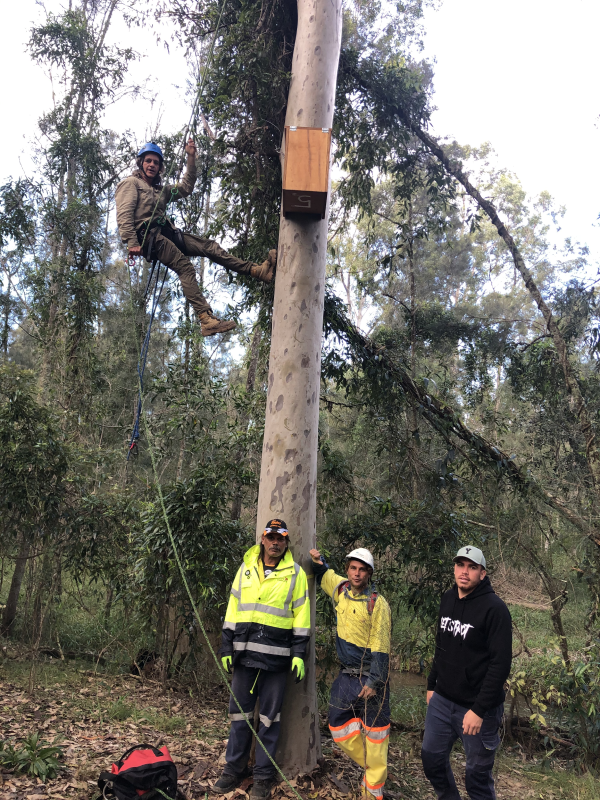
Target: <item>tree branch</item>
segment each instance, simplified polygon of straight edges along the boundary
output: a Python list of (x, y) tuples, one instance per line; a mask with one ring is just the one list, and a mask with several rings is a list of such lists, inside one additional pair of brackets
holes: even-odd
[(496, 209), (492, 202), (485, 199), (468, 178), (461, 165), (452, 161), (438, 142), (411, 120), (405, 110), (399, 109), (399, 117), (409, 130), (438, 158), (448, 173), (454, 177), (487, 215), (510, 251), (515, 266), (523, 278), (525, 285), (543, 317), (556, 349), (563, 372), (567, 390), (572, 398), (580, 428), (586, 443), (586, 457), (596, 494), (600, 497), (600, 453), (592, 420), (569, 358), (567, 346), (551, 309), (545, 301), (512, 236), (500, 218)]

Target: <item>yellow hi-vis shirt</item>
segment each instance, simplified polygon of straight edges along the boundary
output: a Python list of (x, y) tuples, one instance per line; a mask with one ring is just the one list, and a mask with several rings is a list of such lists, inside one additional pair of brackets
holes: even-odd
[(272, 671), (281, 671), (289, 669), (292, 657), (304, 658), (311, 628), (310, 607), (306, 574), (302, 568), (294, 562), (292, 554), (288, 549), (276, 568), (265, 578), (260, 559), (260, 546), (256, 545), (248, 550), (232, 584), (231, 592), (223, 626), (220, 655), (233, 655), (233, 662)]
[(348, 579), (327, 568), (324, 573), (319, 574), (318, 565), (314, 564), (314, 571), (324, 592), (332, 598), (337, 620), (336, 641), (337, 654), (344, 668), (356, 670), (367, 677), (366, 685), (375, 688), (388, 680), (391, 631), (391, 614), (388, 602), (378, 594), (369, 614), (368, 602), (372, 594), (372, 589), (369, 585), (365, 592), (354, 597), (348, 585)]

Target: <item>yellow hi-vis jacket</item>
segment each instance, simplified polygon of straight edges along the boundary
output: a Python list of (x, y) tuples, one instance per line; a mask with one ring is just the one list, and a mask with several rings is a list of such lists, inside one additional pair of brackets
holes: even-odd
[(369, 585), (364, 592), (356, 596), (350, 592), (348, 578), (337, 574), (324, 561), (323, 565), (313, 563), (313, 571), (323, 591), (331, 597), (335, 609), (337, 626), (336, 635), (336, 648), (339, 659), (344, 669), (355, 671), (367, 677), (366, 685), (377, 689), (387, 682), (389, 670), (389, 658), (391, 639), (391, 615), (389, 605), (381, 595), (373, 595), (373, 588)]
[(241, 664), (270, 671), (283, 671), (289, 669), (293, 657), (304, 658), (310, 634), (311, 622), (307, 579), (304, 570), (294, 562), (292, 554), (288, 549), (276, 568), (265, 579), (263, 566), (260, 560), (260, 546), (256, 545), (247, 551), (233, 583), (222, 632), (221, 656), (232, 655), (234, 664)]

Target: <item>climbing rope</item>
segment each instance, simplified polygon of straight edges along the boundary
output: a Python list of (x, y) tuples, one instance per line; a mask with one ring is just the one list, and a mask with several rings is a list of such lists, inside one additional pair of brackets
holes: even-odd
[[(146, 333), (141, 347), (137, 370), (139, 387), (138, 396), (138, 403), (134, 420), (134, 424), (127, 455), (127, 461), (132, 455), (137, 455), (137, 444), (140, 433), (140, 421), (142, 410), (143, 379), (147, 360), (152, 326), (167, 276), (168, 269), (165, 265), (161, 282), (160, 277), (160, 264), (154, 259), (151, 266), (144, 295), (144, 302), (146, 301), (154, 274), (155, 278), (151, 309)], [(135, 258), (129, 258), (128, 263), (129, 270), (135, 266)]]
[[(270, 754), (258, 734), (248, 716), (244, 711), (229, 682), (227, 674), (223, 668), (208, 636), (186, 577), (185, 571), (181, 561), (173, 534), (160, 482), (154, 449), (152, 441), (152, 434), (143, 411), (143, 387), (140, 369), (138, 370), (139, 412), (138, 419), (143, 422), (145, 429), (154, 480), (158, 497), (169, 540), (178, 569), (195, 617), (219, 672), (228, 690), (236, 705), (258, 743), (262, 748), (276, 771), (298, 799), (303, 800), (300, 795), (282, 771)], [(131, 270), (128, 270), (130, 291), (130, 303), (133, 327), (135, 332), (135, 309), (133, 299), (133, 286), (131, 278)], [(142, 351), (140, 351), (139, 363), (142, 364)]]
[[(200, 110), (200, 103), (203, 94), (209, 67), (213, 58), (214, 48), (222, 17), (226, 0), (222, 0), (215, 32), (211, 42), (192, 109), (192, 113), (183, 133), (181, 148), (173, 159), (165, 178), (165, 188), (177, 163), (180, 165), (175, 179), (178, 183), (181, 173), (187, 137), (192, 133), (196, 132), (197, 121)], [(140, 434), (139, 425), (142, 408), (142, 402), (143, 380), (149, 347), (152, 323), (167, 275), (168, 269), (166, 266), (160, 291), (156, 292), (158, 285), (158, 274), (156, 280), (152, 308), (138, 363), (138, 374), (140, 389), (138, 396), (138, 402), (127, 457), (127, 462), (132, 454), (137, 455), (137, 442)], [(147, 237), (151, 229), (162, 194), (162, 189), (158, 196), (149, 221), (145, 224), (141, 248), (143, 253)], [(171, 195), (165, 206), (165, 214), (160, 218), (156, 218), (156, 224), (162, 226), (166, 223), (166, 207), (176, 199), (178, 192), (177, 185), (171, 187)], [(144, 297), (146, 301), (148, 291), (157, 262), (156, 257), (152, 264)], [(148, 249), (148, 260), (152, 259), (152, 253), (155, 237), (151, 236)], [(128, 258), (128, 272), (135, 264), (135, 259)]]
[[(219, 672), (240, 713), (276, 771), (298, 800), (303, 799), (282, 771), (268, 751), (233, 691), (227, 675), (220, 662), (205, 629), (183, 568), (171, 527), (160, 482), (151, 433), (143, 411), (144, 405), (143, 378), (148, 352), (151, 328), (168, 270), (166, 266), (158, 292), (160, 268), (156, 273), (151, 313), (144, 341), (140, 350), (138, 362), (138, 404), (133, 433), (128, 454), (128, 458), (139, 437), (140, 421), (144, 425), (155, 484), (163, 517), (175, 560), (196, 620)], [(189, 122), (184, 131), (182, 154), (185, 150), (186, 136), (195, 130), (196, 123), (209, 65), (212, 60), (216, 40), (226, 0), (223, 0), (215, 30)], [(130, 271), (135, 265), (135, 259), (128, 258), (127, 263), (129, 280), (131, 313), (134, 335), (137, 339), (135, 323), (136, 316), (133, 298), (133, 285)], [(161, 195), (159, 194), (149, 222), (146, 226), (142, 243), (142, 251), (149, 230), (155, 215)], [(144, 297), (147, 297), (157, 261), (156, 259), (151, 268)], [(165, 183), (169, 178), (176, 163), (174, 158), (168, 171)], [(174, 198), (173, 188), (170, 198)]]

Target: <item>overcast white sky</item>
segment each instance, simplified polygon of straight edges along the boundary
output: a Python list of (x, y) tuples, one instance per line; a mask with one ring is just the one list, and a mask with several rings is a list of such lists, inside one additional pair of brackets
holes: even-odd
[(445, 0), (439, 10), (427, 10), (425, 21), (425, 56), (435, 61), (435, 102), (438, 108), (433, 118), (436, 134), (453, 136), (461, 143), (477, 145), (489, 140), (498, 154), (498, 164), (514, 172), (530, 195), (547, 189), (559, 204), (567, 207), (562, 232), (589, 245), (595, 260), (600, 260), (600, 230), (596, 222), (600, 209), (600, 119), (600, 48), (597, 41), (600, 24), (600, 2), (593, 0), (504, 0), (500, 3), (481, 0)]
[[(498, 154), (498, 164), (515, 172), (530, 195), (547, 189), (559, 204), (568, 207), (562, 232), (590, 245), (593, 257), (600, 261), (600, 229), (596, 226), (600, 207), (599, 115), (600, 111), (600, 48), (597, 40), (600, 27), (600, 4), (599, 0), (505, 0), (500, 4), (482, 0), (445, 0), (439, 9), (426, 11), (425, 55), (435, 62), (436, 111), (433, 120), (435, 134), (453, 137), (462, 143), (477, 145), (489, 140)], [(35, 0), (21, 0), (4, 7), (4, 35), (0, 56), (3, 108), (0, 144), (3, 155), (0, 182), (28, 170), (27, 148), (41, 112), (51, 107), (51, 86), (41, 70), (31, 63), (24, 49), (31, 25), (43, 14)], [(185, 95), (185, 62), (175, 47), (169, 52), (146, 31), (129, 32), (125, 27), (112, 29), (112, 38), (131, 45), (144, 55), (140, 63), (134, 66), (133, 79), (149, 78), (149, 89), (157, 96), (154, 104), (125, 100), (109, 111), (107, 124), (117, 130), (132, 129), (143, 143), (161, 115), (164, 127), (170, 132), (188, 119), (189, 107)], [(57, 10), (64, 4), (48, 0), (45, 7)]]

